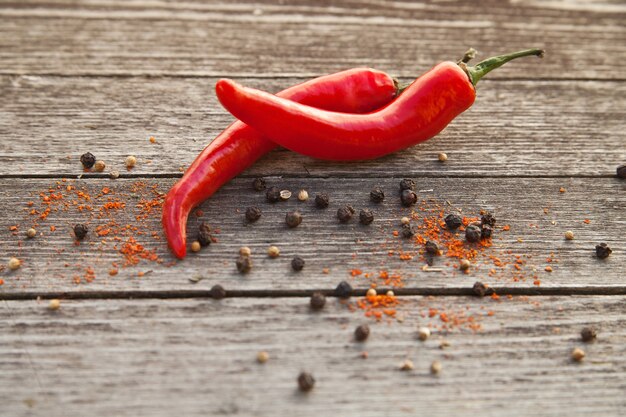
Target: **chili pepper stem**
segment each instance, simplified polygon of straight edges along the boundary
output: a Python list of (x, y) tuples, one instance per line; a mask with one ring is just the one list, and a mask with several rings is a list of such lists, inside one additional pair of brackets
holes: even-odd
[(489, 58), (480, 62), (474, 66), (470, 67), (466, 66), (464, 62), (458, 63), (461, 67), (468, 75), (473, 85), (476, 86), (479, 80), (488, 73), (497, 68), (514, 59), (527, 56), (536, 56), (543, 58), (545, 51), (541, 49), (529, 49), (507, 54)]

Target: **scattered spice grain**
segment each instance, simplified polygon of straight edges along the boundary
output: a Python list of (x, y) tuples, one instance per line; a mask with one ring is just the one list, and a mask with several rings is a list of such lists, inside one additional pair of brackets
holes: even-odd
[(428, 339), (430, 337), (431, 333), (430, 329), (426, 327), (422, 327), (418, 329), (418, 336), (419, 340), (424, 341)]
[(622, 166), (618, 166), (616, 170), (616, 176), (621, 179), (626, 179), (626, 165), (620, 165)]
[(52, 299), (49, 301), (48, 308), (50, 310), (58, 310), (60, 307), (60, 300), (58, 299)]
[(337, 217), (341, 223), (347, 223), (352, 217), (355, 212), (355, 210), (349, 205), (345, 205), (347, 206), (340, 207), (337, 211)]
[(582, 349), (578, 348), (574, 348), (572, 351), (571, 356), (572, 360), (577, 361), (575, 362), (580, 362), (584, 359), (585, 355), (585, 353)]
[(267, 362), (269, 358), (269, 354), (265, 351), (261, 351), (257, 353), (257, 357), (256, 358), (258, 363), (259, 363), (263, 364)]
[(360, 223), (364, 225), (368, 225), (372, 223), (374, 220), (374, 216), (371, 210), (370, 210), (366, 208), (360, 211), (359, 216)]
[(281, 190), (280, 193), (280, 199), (283, 201), (287, 201), (292, 195), (291, 191), (287, 190)]
[(318, 292), (314, 292), (316, 293), (313, 293), (310, 299), (310, 303), (311, 309), (316, 310), (316, 311), (320, 310), (324, 307), (326, 302), (326, 298), (323, 293)]
[(302, 221), (302, 217), (301, 213), (297, 210), (295, 211), (286, 213), (285, 221), (288, 227), (290, 228), (294, 228), (300, 225)]
[(91, 169), (94, 165), (96, 161), (96, 160), (95, 156), (91, 153), (89, 152), (85, 152), (87, 153), (82, 154), (80, 158), (80, 161), (83, 166), (87, 169)]
[(447, 161), (448, 157), (446, 153), (439, 153), (438, 155), (438, 159), (440, 162), (444, 162)]
[(97, 172), (102, 172), (105, 170), (106, 166), (105, 162), (100, 160), (98, 161), (96, 161), (94, 165), (94, 170)]
[(29, 228), (26, 233), (27, 237), (30, 238), (34, 238), (36, 235), (36, 229), (32, 228)]
[(406, 217), (402, 217), (400, 221), (401, 225), (405, 225), (410, 223), (410, 221), (409, 217), (404, 216)]
[(402, 179), (400, 182), (400, 191), (409, 190), (415, 191), (416, 190), (416, 186), (415, 181), (414, 181), (411, 179)]
[(338, 298), (345, 299), (349, 298), (352, 294), (353, 290), (352, 286), (347, 282), (345, 281), (341, 281), (337, 286), (334, 292), (335, 294)]
[(280, 251), (278, 247), (274, 246), (270, 246), (268, 249), (267, 253), (270, 258), (276, 258), (280, 255)]
[(362, 342), (366, 340), (369, 336), (370, 332), (370, 328), (367, 324), (363, 324), (358, 326), (355, 330), (354, 335), (356, 341)]
[(247, 273), (251, 270), (252, 266), (252, 262), (250, 257), (248, 256), (239, 256), (237, 260), (236, 261), (236, 266), (238, 271), (243, 274)]
[(191, 251), (194, 252), (199, 252), (201, 249), (201, 245), (199, 241), (193, 241), (191, 244)]
[(293, 270), (298, 272), (302, 270), (304, 268), (305, 264), (305, 260), (301, 257), (300, 256), (296, 256), (292, 259), (291, 264), (291, 266)]
[(410, 359), (406, 359), (405, 361), (401, 363), (399, 369), (402, 371), (409, 371), (414, 369), (414, 365), (412, 361)]
[(370, 192), (370, 200), (376, 203), (379, 203), (383, 201), (385, 196), (383, 190), (379, 187), (374, 187)]
[(434, 255), (436, 256), (440, 254), (440, 250), (438, 246), (435, 242), (431, 241), (427, 241), (425, 244), (425, 249), (428, 254)]
[(401, 193), (401, 202), (403, 206), (408, 207), (415, 204), (417, 201), (417, 195), (413, 190), (409, 189), (404, 189)]
[(481, 229), (478, 226), (471, 224), (466, 227), (465, 234), (466, 240), (473, 243), (477, 242), (480, 240), (482, 233)]
[(111, 179), (118, 179), (120, 177), (120, 173), (117, 171), (111, 171), (109, 175), (110, 175)]
[(586, 327), (581, 330), (581, 338), (583, 342), (587, 343), (591, 342), (595, 340), (597, 336), (597, 333), (595, 329), (590, 327)]
[(244, 246), (239, 249), (239, 254), (242, 256), (250, 256), (251, 254), (251, 249), (248, 247)]
[(14, 257), (8, 261), (8, 268), (11, 270), (17, 270), (21, 265), (21, 261), (18, 259)]
[(373, 288), (369, 288), (366, 293), (366, 297), (376, 297), (377, 295), (377, 293), (375, 289)]
[(307, 201), (309, 197), (308, 192), (305, 190), (303, 189), (299, 191), (297, 197), (298, 200), (304, 202), (302, 201)]
[(475, 282), (472, 288), (472, 291), (474, 295), (479, 297), (483, 297), (490, 294), (489, 288), (486, 285), (479, 281), (478, 281), (476, 282)]
[(416, 232), (416, 229), (409, 224), (403, 224), (401, 228), (401, 233), (403, 238), (410, 238), (414, 236)]
[(213, 298), (218, 300), (226, 297), (226, 291), (221, 285), (217, 284), (210, 289), (210, 296)]
[(329, 198), (328, 194), (324, 193), (320, 193), (316, 195), (315, 200), (315, 204), (317, 208), (327, 208), (329, 205)]
[(212, 241), (211, 231), (209, 226), (205, 223), (201, 223), (199, 227), (198, 237), (198, 241), (202, 247), (205, 247), (210, 245)]
[(246, 210), (245, 216), (247, 221), (252, 223), (258, 221), (262, 215), (262, 211), (257, 207), (253, 206), (254, 207), (248, 207)]
[(481, 215), (481, 225), (488, 225), (492, 227), (494, 227), (496, 223), (496, 219), (490, 212), (486, 212)]
[(601, 243), (601, 244), (595, 246), (596, 255), (598, 258), (603, 259), (607, 258), (612, 252), (611, 248), (605, 243)]
[(459, 228), (463, 223), (463, 220), (461, 216), (456, 214), (450, 214), (446, 216), (444, 220), (448, 230), (455, 230)]
[(493, 230), (492, 226), (491, 226), (487, 224), (483, 224), (481, 228), (481, 238), (484, 239), (488, 239), (492, 237)]
[(281, 191), (276, 187), (271, 187), (267, 189), (266, 194), (266, 200), (271, 203), (275, 203), (281, 200)]
[(309, 373), (305, 372), (301, 372), (297, 380), (300, 391), (304, 392), (308, 392), (312, 390), (315, 384), (315, 380), (313, 376)]
[(573, 240), (574, 238), (575, 237), (573, 232), (571, 231), (566, 231), (564, 235), (566, 240)]
[(76, 224), (73, 229), (74, 233), (75, 236), (77, 240), (83, 240), (86, 236), (88, 232), (88, 228), (86, 225), (82, 224)]
[(441, 362), (437, 361), (433, 361), (431, 364), (430, 368), (430, 372), (435, 375), (440, 373), (442, 369), (442, 365)]
[(137, 158), (135, 156), (131, 155), (129, 155), (125, 160), (125, 165), (127, 169), (131, 169), (135, 167), (137, 162)]
[(255, 191), (261, 191), (266, 189), (266, 181), (262, 178), (258, 177), (254, 179), (252, 183), (252, 186)]
[(465, 259), (461, 259), (459, 265), (459, 269), (462, 271), (468, 271), (471, 265), (469, 260)]

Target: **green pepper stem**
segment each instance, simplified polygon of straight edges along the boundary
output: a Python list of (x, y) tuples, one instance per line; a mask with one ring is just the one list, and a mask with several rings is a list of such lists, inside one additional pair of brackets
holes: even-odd
[(514, 59), (527, 56), (536, 56), (543, 58), (545, 52), (541, 49), (528, 49), (508, 54), (489, 58), (482, 61), (472, 67), (460, 64), (462, 68), (466, 71), (473, 85), (475, 86), (481, 78), (491, 71)]

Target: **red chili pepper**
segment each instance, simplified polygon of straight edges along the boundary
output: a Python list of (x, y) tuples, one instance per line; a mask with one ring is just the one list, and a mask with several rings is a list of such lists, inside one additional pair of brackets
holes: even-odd
[[(196, 159), (181, 178), (167, 194), (163, 207), (162, 224), (170, 247), (175, 256), (182, 259), (186, 254), (186, 226), (188, 215), (195, 206), (208, 198), (225, 183), (246, 169), (262, 156), (278, 146), (240, 121), (236, 121), (210, 143)], [(369, 112), (389, 103), (398, 93), (397, 84), (392, 77), (380, 71), (366, 68), (357, 68), (317, 78), (282, 91), (278, 96), (312, 106), (335, 111), (361, 113)]]
[(355, 160), (376, 158), (408, 147), (433, 137), (456, 117), (472, 105), (475, 99), (475, 84), (488, 72), (515, 58), (532, 55), (543, 56), (543, 50), (531, 49), (507, 55), (490, 58), (472, 67), (465, 66), (465, 58), (461, 63), (445, 62), (439, 64), (409, 85), (395, 100), (383, 108), (368, 114), (351, 114), (332, 112), (303, 105), (261, 91), (243, 87), (230, 80), (219, 80), (216, 86), (217, 96), (226, 109), (239, 119), (286, 148), (305, 155), (321, 159), (336, 160)]

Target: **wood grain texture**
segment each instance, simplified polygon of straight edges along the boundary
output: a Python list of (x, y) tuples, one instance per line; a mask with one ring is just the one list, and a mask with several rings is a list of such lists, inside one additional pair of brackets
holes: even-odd
[[(245, 172), (244, 176), (265, 175), (333, 177), (398, 176), (567, 176), (614, 175), (616, 166), (626, 161), (626, 134), (621, 123), (626, 117), (626, 83), (608, 82), (505, 81), (486, 81), (480, 85), (476, 104), (433, 140), (378, 160), (355, 163), (332, 163), (306, 158), (285, 150), (273, 152)], [(82, 170), (77, 158), (87, 150), (106, 162), (109, 168), (123, 171), (124, 158), (131, 152), (139, 158), (139, 163), (132, 173), (136, 175), (178, 175), (212, 139), (234, 120), (217, 102), (214, 92), (215, 79), (112, 78), (6, 77), (0, 79), (0, 175), (78, 175)], [(244, 84), (270, 91), (277, 91), (304, 80), (303, 78), (273, 79), (240, 79)], [(448, 161), (441, 165), (436, 155), (443, 151), (449, 155)], [(157, 145), (147, 141), (150, 136), (157, 138)]]
[[(270, 177), (267, 183), (296, 193), (299, 189), (307, 189), (312, 198), (303, 204), (292, 197), (289, 201), (272, 205), (265, 202), (265, 194), (252, 191), (250, 179), (235, 179), (201, 206), (202, 217), (191, 216), (189, 221), (190, 239), (194, 238), (199, 223), (205, 221), (219, 230), (218, 242), (172, 267), (165, 267), (173, 260), (162, 237), (159, 210), (155, 210), (137, 222), (136, 215), (143, 215), (137, 204), (155, 197), (150, 187), (165, 191), (172, 185), (173, 179), (144, 180), (130, 179), (109, 180), (93, 179), (60, 183), (64, 189), (69, 185), (77, 189), (63, 193), (64, 199), (51, 205), (53, 210), (45, 221), (38, 220), (39, 214), (31, 215), (30, 210), (43, 211), (42, 195), (48, 196), (50, 187), (58, 195), (55, 179), (5, 179), (0, 182), (0, 249), (5, 255), (3, 263), (12, 255), (23, 260), (23, 266), (16, 272), (2, 271), (0, 276), (5, 282), (0, 288), (3, 295), (27, 291), (53, 292), (57, 291), (206, 290), (217, 282), (229, 289), (266, 290), (333, 289), (342, 279), (351, 279), (355, 287), (368, 288), (371, 281), (362, 277), (350, 278), (351, 269), (359, 269), (376, 277), (381, 270), (396, 271), (404, 275), (406, 288), (469, 288), (478, 278), (496, 286), (534, 287), (534, 274), (546, 287), (571, 286), (623, 286), (626, 224), (622, 215), (626, 207), (625, 183), (615, 178), (557, 179), (422, 178), (417, 181), (424, 208), (435, 212), (461, 210), (467, 217), (477, 216), (481, 209), (493, 211), (498, 220), (497, 226), (510, 225), (510, 232), (497, 230), (493, 246), (480, 255), (470, 274), (459, 274), (455, 268), (457, 260), (443, 257), (433, 265), (444, 269), (441, 273), (422, 272), (421, 245), (393, 236), (401, 217), (411, 214), (411, 209), (401, 207), (397, 194), (399, 179), (384, 178), (354, 179), (303, 179)], [(142, 260), (137, 266), (122, 267), (126, 259), (118, 252), (130, 235), (161, 258), (162, 264)], [(367, 206), (375, 212), (376, 221), (370, 226), (359, 225), (356, 219), (346, 225), (337, 224), (336, 211), (342, 204), (351, 204), (358, 210)], [(524, 255), (523, 280), (515, 283), (513, 265), (506, 266), (493, 277), (488, 276), (496, 257), (513, 264), (515, 254)], [(240, 246), (252, 248), (254, 268), (250, 274), (242, 275), (236, 271), (235, 262)], [(78, 222), (88, 223), (91, 231), (88, 239), (79, 246), (74, 245), (71, 229)], [(285, 227), (285, 213), (297, 209), (302, 212), (304, 221), (297, 229)], [(594, 257), (594, 247), (601, 242), (607, 242), (615, 251), (608, 260), (601, 261)], [(254, 204), (264, 212), (261, 220), (254, 224), (244, 222), (244, 210)], [(331, 206), (324, 210), (316, 209), (312, 199), (319, 191), (331, 195)], [(380, 185), (387, 194), (384, 204), (379, 205), (369, 202), (369, 190)], [(83, 191), (91, 196), (92, 212), (78, 210), (71, 202), (83, 203), (76, 191)], [(94, 268), (96, 279), (89, 285), (74, 285), (74, 276), (84, 277), (87, 266)], [(296, 253), (306, 259), (307, 265), (301, 273), (292, 273), (289, 262)], [(269, 245), (277, 245), (283, 252), (279, 259), (269, 259), (265, 254)], [(25, 232), (35, 222), (43, 235), (31, 240), (25, 238)], [(127, 208), (118, 210), (102, 208), (109, 202), (124, 203)], [(99, 237), (95, 235), (97, 227), (112, 228), (112, 234)], [(418, 218), (434, 215), (416, 206), (415, 214)], [(139, 229), (129, 234), (118, 230), (128, 224)], [(571, 229), (577, 238), (567, 242), (562, 235)], [(415, 257), (407, 262), (399, 258), (401, 250)], [(187, 280), (195, 276), (205, 277), (200, 283), (192, 284)], [(139, 271), (153, 271), (142, 278), (136, 277)], [(110, 278), (109, 269), (117, 269), (119, 274)], [(554, 268), (552, 273), (543, 271), (546, 266)], [(559, 263), (548, 263), (547, 258), (554, 258)], [(97, 196), (107, 187), (109, 194)]]
[[(394, 416), (409, 415), (562, 416), (565, 408), (570, 416), (620, 416), (626, 409), (624, 397), (626, 329), (624, 297), (548, 297), (516, 298), (499, 302), (459, 297), (431, 299), (406, 296), (400, 309), (404, 323), (375, 323), (331, 299), (322, 313), (310, 313), (307, 299), (228, 299), (220, 301), (192, 300), (62, 301), (60, 310), (48, 311), (47, 302), (25, 301), (3, 301), (1, 307), (0, 394), (4, 416), (111, 416), (290, 415), (313, 416), (325, 415)], [(458, 329), (449, 332), (436, 329), (441, 321), (421, 317), (430, 308), (465, 312), (483, 326), (479, 333)], [(296, 377), (302, 369), (314, 373), (316, 387), (307, 396), (296, 392)], [(354, 327), (368, 321), (372, 334), (364, 344), (353, 342)], [(597, 342), (586, 345), (580, 341), (580, 329), (590, 325), (599, 330)], [(433, 335), (423, 343), (416, 339), (417, 326), (433, 325)], [(587, 355), (582, 363), (571, 362), (570, 353), (575, 346), (583, 348)], [(398, 365), (408, 357), (416, 365), (412, 372), (399, 372)], [(444, 366), (439, 376), (429, 374), (430, 363), (437, 359)], [(271, 357), (263, 366), (255, 362), (256, 354), (264, 349)], [(438, 347), (444, 338), (451, 345), (443, 350)], [(360, 358), (361, 351), (368, 351), (369, 359)]]
[(5, 74), (128, 75), (256, 76), (317, 75), (359, 65), (371, 66), (409, 77), (439, 61), (458, 58), (469, 45), (477, 48), (486, 56), (529, 47), (542, 47), (548, 50), (548, 57), (541, 66), (529, 61), (519, 63), (493, 77), (623, 79), (622, 63), (626, 55), (626, 31), (622, 23), (626, 17), (626, 9), (621, 2), (592, 2), (488, 1), (478, 3), (467, 0), (446, 2), (382, 2), (377, 1), (323, 2), (247, 2), (234, 5), (230, 2), (216, 1), (209, 4), (154, 1), (127, 2), (105, 1), (76, 3), (68, 1), (4, 2), (1, 8), (0, 47), (3, 63), (1, 72)]

